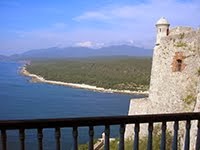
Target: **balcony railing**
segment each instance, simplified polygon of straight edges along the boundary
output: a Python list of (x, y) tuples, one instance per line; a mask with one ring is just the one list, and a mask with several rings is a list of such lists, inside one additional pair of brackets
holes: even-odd
[(173, 140), (172, 145), (172, 149), (176, 150), (178, 146), (178, 130), (179, 130), (178, 126), (180, 121), (185, 121), (186, 123), (184, 145), (184, 149), (189, 150), (190, 142), (190, 135), (191, 121), (196, 120), (198, 121), (197, 125), (196, 150), (200, 150), (200, 113), (180, 113), (176, 114), (164, 114), (146, 115), (124, 116), (99, 117), (75, 118), (51, 119), (17, 120), (4, 120), (0, 121), (1, 138), (2, 146), (1, 150), (7, 150), (7, 130), (18, 130), (19, 132), (20, 149), (23, 150), (25, 149), (25, 130), (32, 129), (37, 129), (38, 150), (43, 150), (43, 129), (50, 128), (54, 128), (55, 130), (56, 145), (55, 149), (60, 150), (61, 148), (60, 144), (61, 132), (61, 128), (72, 128), (73, 148), (74, 150), (78, 150), (78, 128), (83, 127), (88, 127), (88, 135), (89, 139), (88, 150), (94, 150), (94, 127), (99, 126), (105, 126), (105, 135), (104, 150), (109, 150), (110, 139), (110, 125), (120, 125), (119, 136), (120, 134), (119, 141), (119, 150), (124, 150), (125, 144), (124, 134), (125, 132), (125, 126), (128, 124), (135, 124), (134, 135), (134, 139), (133, 150), (139, 150), (139, 138), (140, 124), (148, 123), (148, 140), (147, 149), (152, 150), (153, 148), (152, 139), (153, 141), (153, 135), (152, 137), (154, 123), (162, 123), (161, 131), (162, 130), (161, 136), (160, 147), (161, 150), (165, 150), (166, 146), (166, 131), (167, 127), (166, 126), (168, 122), (174, 123)]

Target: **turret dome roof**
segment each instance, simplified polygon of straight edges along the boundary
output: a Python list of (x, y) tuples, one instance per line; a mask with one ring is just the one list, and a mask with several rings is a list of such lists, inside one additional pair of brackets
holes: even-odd
[(169, 25), (169, 22), (163, 17), (162, 17), (157, 21), (156, 25), (162, 25), (160, 24), (164, 25), (167, 24), (165, 25)]

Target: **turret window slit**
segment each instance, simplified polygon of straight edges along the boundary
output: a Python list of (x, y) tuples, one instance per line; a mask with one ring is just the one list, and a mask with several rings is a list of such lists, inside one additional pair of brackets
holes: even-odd
[(179, 59), (177, 61), (177, 71), (181, 71), (182, 69), (182, 61), (183, 60)]

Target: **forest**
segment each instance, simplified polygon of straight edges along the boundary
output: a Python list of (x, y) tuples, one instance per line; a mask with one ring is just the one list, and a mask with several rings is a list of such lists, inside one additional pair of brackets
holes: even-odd
[(27, 66), (27, 70), (31, 73), (39, 75), (43, 77), (48, 80), (63, 81), (63, 82), (83, 84), (93, 85), (98, 87), (102, 87), (107, 89), (111, 88), (112, 89), (126, 90), (139, 91), (137, 90), (146, 91), (149, 87), (151, 67), (152, 58), (148, 57), (123, 57), (101, 57), (68, 59), (34, 60), (32, 60), (30, 65)]

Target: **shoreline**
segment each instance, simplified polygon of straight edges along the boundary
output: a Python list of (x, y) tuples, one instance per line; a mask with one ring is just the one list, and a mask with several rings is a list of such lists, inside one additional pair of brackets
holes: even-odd
[(129, 94), (148, 95), (148, 91), (136, 91), (124, 90), (110, 89), (106, 89), (101, 87), (91, 86), (93, 85), (82, 84), (74, 83), (70, 83), (59, 81), (47, 80), (42, 77), (35, 74), (33, 74), (29, 73), (26, 69), (26, 65), (25, 65), (21, 67), (20, 72), (23, 75), (29, 77), (31, 77), (31, 81), (34, 82), (39, 82), (51, 84), (57, 85), (66, 86), (74, 88), (84, 89), (94, 91), (108, 93), (114, 93)]

